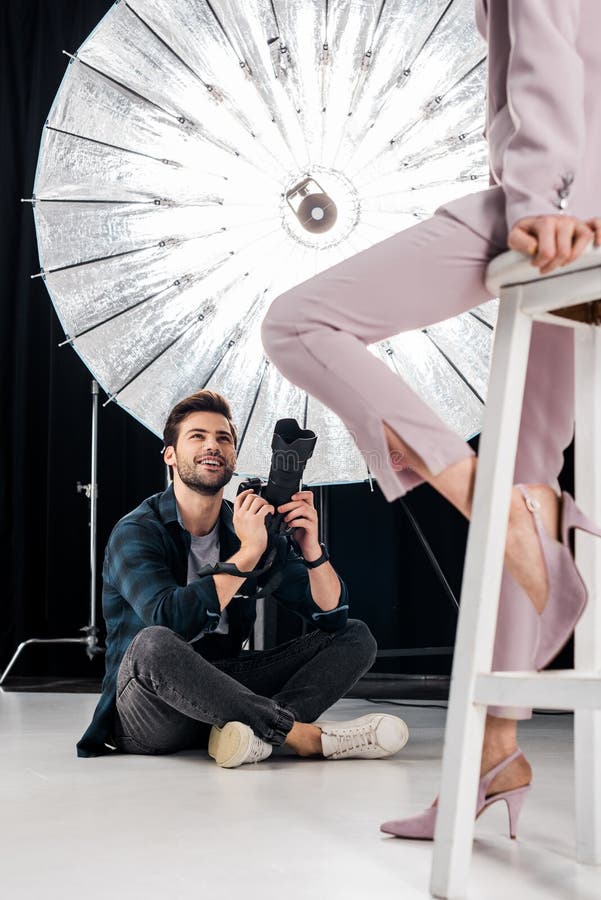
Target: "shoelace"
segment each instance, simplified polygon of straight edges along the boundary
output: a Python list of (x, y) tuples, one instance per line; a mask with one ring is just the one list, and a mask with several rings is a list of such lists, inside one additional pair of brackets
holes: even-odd
[(254, 762), (258, 761), (263, 758), (264, 742), (255, 735), (253, 738), (252, 744), (249, 753), (249, 761)]
[(369, 726), (366, 730), (365, 726), (360, 726), (354, 728), (346, 729), (340, 734), (336, 735), (338, 746), (337, 753), (344, 754), (361, 749), (366, 749), (377, 746), (377, 741), (374, 726)]

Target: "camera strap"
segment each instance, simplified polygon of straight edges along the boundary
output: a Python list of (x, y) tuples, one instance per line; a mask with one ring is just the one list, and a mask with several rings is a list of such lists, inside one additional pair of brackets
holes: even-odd
[(267, 572), (271, 567), (278, 549), (274, 546), (267, 556), (266, 563), (263, 567), (254, 569), (249, 571), (242, 571), (234, 563), (222, 561), (219, 561), (213, 565), (209, 564), (204, 566), (197, 571), (198, 576), (223, 573), (245, 578), (251, 577), (255, 578)]
[[(257, 578), (270, 570), (278, 553), (278, 545), (274, 544), (268, 549), (264, 565), (249, 571), (242, 571), (234, 563), (219, 561), (213, 565), (207, 565), (198, 570), (197, 576), (223, 573), (245, 578)], [(239, 596), (256, 599), (269, 597), (282, 581), (283, 575), (283, 566), (279, 566), (272, 574), (265, 584), (253, 593)]]

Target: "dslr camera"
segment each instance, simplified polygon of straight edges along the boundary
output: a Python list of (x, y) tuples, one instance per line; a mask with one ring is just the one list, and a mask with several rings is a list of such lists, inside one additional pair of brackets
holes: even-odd
[(243, 481), (238, 486), (237, 495), (250, 488), (274, 507), (276, 513), (267, 515), (265, 519), (266, 528), (270, 537), (279, 533), (290, 534), (292, 530), (284, 521), (284, 516), (276, 510), (280, 505), (290, 502), (292, 495), (300, 489), (303, 474), (307, 462), (312, 455), (317, 438), (314, 432), (308, 429), (301, 429), (296, 420), (291, 418), (277, 420), (271, 444), (272, 458), (268, 479), (265, 483), (259, 478), (250, 478)]

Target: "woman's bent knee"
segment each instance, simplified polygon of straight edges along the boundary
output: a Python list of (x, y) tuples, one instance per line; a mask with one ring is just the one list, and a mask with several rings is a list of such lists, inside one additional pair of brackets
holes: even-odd
[(274, 347), (276, 352), (282, 341), (293, 337), (294, 331), (294, 317), (292, 296), (289, 292), (280, 295), (272, 302), (261, 324), (261, 339), (264, 347), (270, 354)]

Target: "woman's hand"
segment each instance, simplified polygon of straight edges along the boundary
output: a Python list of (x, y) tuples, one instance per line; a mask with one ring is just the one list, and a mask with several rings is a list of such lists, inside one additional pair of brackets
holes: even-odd
[(510, 231), (508, 237), (508, 245), (511, 249), (533, 256), (532, 264), (540, 269), (541, 274), (545, 274), (578, 258), (584, 251), (594, 237), (596, 246), (601, 245), (601, 218), (594, 218), (585, 222), (575, 217), (563, 214), (528, 217), (519, 220)]

